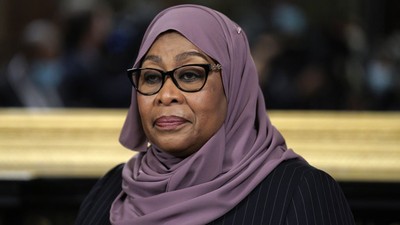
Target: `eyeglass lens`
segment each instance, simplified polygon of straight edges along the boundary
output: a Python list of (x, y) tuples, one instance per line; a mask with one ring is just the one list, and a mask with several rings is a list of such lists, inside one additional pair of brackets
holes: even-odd
[(132, 80), (140, 93), (147, 94), (153, 94), (157, 92), (161, 89), (163, 85), (165, 80), (165, 76), (169, 75), (173, 81), (176, 86), (180, 89), (184, 91), (190, 92), (199, 91), (204, 85), (206, 81), (208, 71), (207, 68), (208, 65), (187, 65), (176, 69), (169, 72), (164, 72), (160, 70), (147, 68), (143, 69), (139, 69), (132, 73)]

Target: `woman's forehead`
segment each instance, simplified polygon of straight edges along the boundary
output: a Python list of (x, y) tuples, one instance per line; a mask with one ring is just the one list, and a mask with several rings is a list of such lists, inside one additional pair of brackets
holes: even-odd
[(208, 55), (199, 47), (194, 43), (189, 40), (189, 39), (179, 32), (171, 30), (161, 33), (155, 40), (152, 44), (147, 52), (143, 57), (142, 62), (148, 60), (156, 62), (162, 61), (162, 55), (157, 55), (156, 51), (160, 47), (167, 47), (165, 48), (172, 47), (174, 51), (175, 49), (171, 42), (170, 37), (178, 39), (177, 43), (181, 42), (183, 44), (179, 44), (180, 49), (173, 55), (175, 61), (180, 62), (178, 61), (183, 61), (189, 58), (197, 57), (202, 58), (207, 61), (211, 63), (212, 62), (216, 63), (217, 61)]

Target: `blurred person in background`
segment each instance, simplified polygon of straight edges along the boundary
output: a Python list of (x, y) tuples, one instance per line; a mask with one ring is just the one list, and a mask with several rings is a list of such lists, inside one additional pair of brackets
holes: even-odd
[(102, 87), (102, 83), (106, 74), (106, 62), (104, 56), (104, 47), (112, 25), (111, 16), (111, 11), (106, 8), (96, 8), (96, 10), (82, 10), (71, 13), (65, 16), (63, 27), (64, 31), (63, 61), (64, 75), (60, 89), (63, 100), (68, 107), (92, 107), (96, 106), (96, 102), (98, 89)]
[(130, 91), (130, 86), (126, 84), (124, 74), (126, 72), (121, 69), (128, 66), (131, 58), (135, 56), (139, 43), (139, 34), (145, 28), (143, 24), (148, 22), (139, 15), (129, 16), (124, 13), (117, 13), (107, 4), (96, 4), (90, 9), (85, 9), (77, 10), (67, 13), (64, 17), (63, 29), (64, 33), (63, 65), (64, 73), (62, 84), (60, 88), (63, 100), (67, 107), (108, 107), (113, 108), (126, 107), (128, 98)]
[(368, 104), (371, 109), (396, 110), (400, 109), (400, 76), (399, 78), (400, 70), (400, 31), (399, 33), (395, 33), (384, 40), (377, 48), (368, 62), (366, 67), (365, 80), (367, 91), (369, 94)]
[(7, 66), (6, 77), (13, 91), (17, 97), (20, 105), (26, 107), (62, 107), (63, 103), (59, 93), (58, 88), (62, 79), (63, 72), (60, 62), (60, 56), (61, 46), (59, 30), (56, 25), (49, 21), (43, 20), (35, 20), (28, 24), (25, 29), (23, 35), (21, 50), (14, 55)]
[(254, 55), (256, 64), (259, 70), (260, 82), (266, 101), (267, 108), (272, 109), (306, 109), (327, 110), (342, 109), (346, 107), (345, 102), (347, 91), (343, 73), (344, 63), (342, 58), (347, 54), (347, 50), (343, 41), (331, 31), (330, 32), (315, 27), (301, 7), (295, 1), (285, 0), (283, 1), (274, 1), (264, 18), (264, 22), (268, 24), (265, 28), (254, 40), (252, 47), (252, 51)]

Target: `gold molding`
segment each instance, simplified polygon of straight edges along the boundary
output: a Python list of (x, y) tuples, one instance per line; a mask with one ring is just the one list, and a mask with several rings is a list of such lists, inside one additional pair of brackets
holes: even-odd
[[(135, 153), (122, 147), (118, 141), (119, 133), (125, 118), (126, 110), (100, 109), (49, 109), (45, 110), (33, 109), (4, 108), (0, 110), (0, 179), (30, 179), (34, 177), (99, 177), (115, 165), (126, 161)], [(273, 123), (281, 132), (285, 138), (289, 147), (303, 156), (311, 164), (328, 172), (337, 180), (348, 181), (400, 181), (400, 113), (394, 112), (359, 112), (315, 111), (271, 111), (269, 114)]]

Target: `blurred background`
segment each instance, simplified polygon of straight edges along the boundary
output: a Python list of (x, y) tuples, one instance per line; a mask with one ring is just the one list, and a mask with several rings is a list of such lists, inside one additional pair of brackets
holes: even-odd
[(221, 11), (237, 22), (247, 33), (258, 69), (268, 108), (273, 109), (386, 110), (400, 110), (400, 2), (396, 0), (340, 0), (336, 1), (284, 0), (213, 1), (141, 0), (38, 0), (34, 1), (20, 0), (0, 0), (0, 107), (72, 107), (123, 108), (129, 105), (131, 87), (125, 75), (125, 70), (131, 67), (145, 28), (155, 14), (165, 7), (180, 3), (200, 3)]
[[(222, 12), (238, 23), (247, 34), (259, 75), (260, 84), (264, 92), (267, 108), (274, 110), (314, 110), (341, 111), (382, 113), (397, 118), (400, 107), (400, 0), (394, 0), (300, 0), (200, 0), (194, 1), (168, 0), (0, 0), (0, 110), (40, 108), (125, 109), (130, 105), (131, 86), (125, 74), (126, 69), (132, 66), (144, 32), (151, 19), (161, 10), (169, 6), (182, 3), (197, 3), (212, 7)], [(58, 177), (19, 180), (14, 177), (0, 177), (0, 224), (43, 225), (55, 224), (60, 225), (72, 224), (80, 203), (95, 182), (97, 177), (87, 179)], [(400, 184), (398, 180), (394, 182), (360, 182), (352, 181), (340, 182), (352, 205), (358, 224), (393, 225), (400, 223)], [(15, 126), (25, 128), (24, 133), (17, 133), (12, 126), (4, 125), (3, 132), (18, 138), (12, 144), (18, 143), (19, 138), (38, 132), (39, 136), (34, 144), (41, 142), (41, 133), (26, 126), (28, 119)], [(392, 154), (387, 157), (395, 159), (399, 154), (398, 141), (400, 124), (393, 123), (391, 127), (383, 124), (388, 130)], [(378, 139), (383, 147), (374, 153), (384, 155), (385, 146), (381, 138), (386, 133), (378, 129), (380, 136), (375, 133), (371, 136), (361, 133), (365, 139)], [(54, 133), (53, 140), (58, 144), (61, 137), (56, 128), (66, 117), (49, 127), (47, 132)], [(62, 126), (72, 134), (76, 131), (66, 125), (69, 120)], [(99, 122), (94, 117), (92, 122), (87, 124), (88, 129)], [(93, 135), (103, 138), (101, 130)], [(89, 111), (85, 121), (92, 116), (93, 111)], [(119, 125), (112, 119), (116, 129), (119, 133)], [(49, 147), (48, 151), (59, 151)], [(6, 153), (12, 149), (1, 149)], [(118, 118), (125, 118), (122, 112)], [(90, 132), (83, 130), (82, 135)]]

